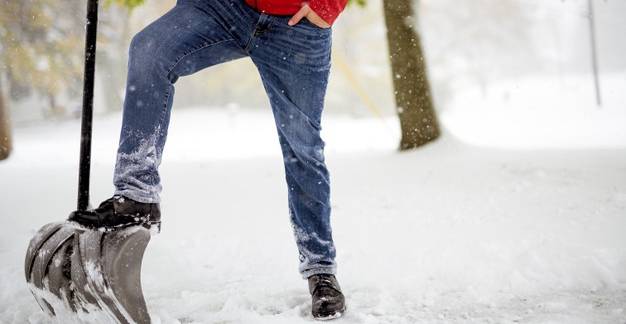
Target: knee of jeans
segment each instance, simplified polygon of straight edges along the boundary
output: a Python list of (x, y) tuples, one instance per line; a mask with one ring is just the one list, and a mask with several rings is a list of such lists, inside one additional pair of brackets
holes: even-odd
[(138, 33), (132, 38), (129, 49), (129, 69), (137, 68), (144, 73), (151, 70), (163, 73), (167, 73), (167, 68), (166, 64), (167, 60), (166, 53), (163, 52), (162, 40), (149, 29), (144, 29)]

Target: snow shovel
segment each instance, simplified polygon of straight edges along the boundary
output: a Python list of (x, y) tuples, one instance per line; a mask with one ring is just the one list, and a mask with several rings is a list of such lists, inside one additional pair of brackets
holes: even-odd
[(62, 312), (88, 313), (100, 311), (107, 315), (111, 322), (122, 323), (151, 323), (142, 291), (140, 278), (143, 255), (151, 236), (151, 229), (155, 224), (160, 230), (160, 221), (143, 223), (139, 221), (121, 227), (111, 228), (101, 225), (95, 213), (89, 209), (89, 185), (94, 83), (98, 10), (98, 0), (87, 0), (87, 18), (81, 138), (78, 199), (77, 210), (71, 213), (68, 221), (51, 223), (43, 226), (31, 240), (25, 258), (25, 275), (31, 291), (42, 310), (52, 316), (60, 316)]

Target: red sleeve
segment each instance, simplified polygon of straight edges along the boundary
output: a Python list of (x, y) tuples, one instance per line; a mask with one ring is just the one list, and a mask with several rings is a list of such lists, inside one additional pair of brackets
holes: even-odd
[(346, 6), (348, 0), (309, 0), (309, 7), (325, 21), (329, 24), (332, 25), (336, 19)]

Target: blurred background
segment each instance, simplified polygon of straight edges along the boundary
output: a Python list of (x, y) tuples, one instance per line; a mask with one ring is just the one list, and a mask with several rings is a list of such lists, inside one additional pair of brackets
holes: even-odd
[[(338, 248), (339, 278), (349, 300), (344, 323), (626, 323), (626, 19), (626, 0), (369, 0), (351, 2), (333, 26), (332, 69), (322, 126), (333, 187), (333, 229)], [(309, 297), (297, 273), (297, 254), (288, 222), (282, 159), (268, 102), (254, 65), (246, 58), (207, 69), (177, 81), (171, 127), (162, 167), (164, 230), (147, 251), (144, 269), (144, 290), (154, 320), (161, 323), (309, 323)], [(21, 278), (23, 250), (34, 231), (44, 223), (63, 219), (75, 206), (81, 107), (85, 0), (0, 0), (0, 160), (0, 278), (0, 323), (51, 323), (35, 305)], [(97, 59), (92, 178), (92, 204), (109, 197), (124, 95), (128, 46), (133, 35), (175, 5), (173, 0), (112, 0), (101, 3)], [(211, 213), (199, 213), (208, 203)]]
[[(463, 3), (423, 0), (414, 4), (416, 14), (407, 17), (420, 36), (435, 108), (445, 127), (461, 139), (482, 144), (527, 144), (514, 139), (515, 134), (529, 128), (535, 129), (525, 140), (537, 145), (623, 145), (624, 132), (597, 126), (611, 120), (625, 121), (625, 96), (626, 45), (623, 40), (626, 23), (621, 18), (626, 9), (624, 1), (585, 1), (477, 0)], [(33, 122), (54, 121), (78, 118), (81, 104), (84, 3), (80, 1), (29, 1), (4, 1), (0, 23), (2, 27), (0, 55), (1, 85), (7, 117), (16, 128)], [(333, 71), (328, 93), (326, 113), (345, 115), (355, 119), (373, 117), (383, 118), (397, 114), (382, 1), (370, 0), (363, 7), (353, 2), (334, 27)], [(174, 1), (154, 0), (144, 5), (122, 0), (105, 2), (100, 17), (95, 108), (98, 114), (120, 113), (123, 101), (128, 47), (132, 35), (173, 7)], [(254, 65), (245, 59), (214, 67), (207, 71), (182, 79), (177, 88), (175, 110), (193, 107), (234, 111), (240, 109), (265, 109), (267, 100)], [(505, 132), (492, 137), (494, 131)], [(553, 127), (564, 127), (561, 133)]]

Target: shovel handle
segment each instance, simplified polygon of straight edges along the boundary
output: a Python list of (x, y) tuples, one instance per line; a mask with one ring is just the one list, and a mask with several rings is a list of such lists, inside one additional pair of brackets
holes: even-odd
[(83, 211), (87, 210), (89, 203), (90, 172), (93, 106), (94, 87), (96, 52), (96, 46), (98, 15), (98, 0), (88, 0), (87, 5), (86, 30), (84, 75), (81, 129), (81, 139), (79, 169), (78, 198), (77, 207), (79, 211)]

